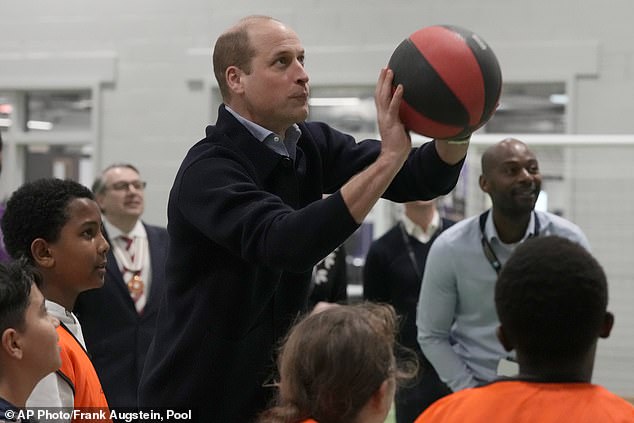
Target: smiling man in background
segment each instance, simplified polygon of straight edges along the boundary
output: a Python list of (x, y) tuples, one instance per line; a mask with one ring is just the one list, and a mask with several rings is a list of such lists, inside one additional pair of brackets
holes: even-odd
[(137, 407), (137, 390), (147, 351), (155, 331), (158, 306), (165, 289), (165, 279), (164, 264), (166, 259), (168, 240), (166, 229), (144, 223), (141, 219), (143, 213), (146, 182), (142, 180), (136, 167), (129, 163), (109, 165), (95, 181), (92, 188), (102, 213), (105, 235), (112, 247), (108, 254), (107, 272), (104, 285), (101, 289), (88, 291), (79, 296), (75, 309), (82, 325), (87, 346), (99, 376), (109, 404), (112, 408)]
[(479, 216), (475, 216), (459, 222), (441, 234), (431, 247), (424, 272), (417, 313), (418, 340), (424, 354), (434, 367), (441, 379), (454, 391), (485, 384), (497, 378), (498, 374), (514, 373), (518, 370), (513, 356), (507, 353), (496, 337), (496, 329), (499, 323), (494, 304), (494, 288), (497, 275), (517, 245), (533, 236), (555, 235), (569, 239), (589, 249), (589, 241), (578, 226), (554, 214), (535, 210), (535, 204), (541, 189), (542, 179), (537, 158), (527, 145), (517, 139), (507, 138), (493, 145), (484, 152), (481, 159), (480, 187), (491, 199), (492, 207)]

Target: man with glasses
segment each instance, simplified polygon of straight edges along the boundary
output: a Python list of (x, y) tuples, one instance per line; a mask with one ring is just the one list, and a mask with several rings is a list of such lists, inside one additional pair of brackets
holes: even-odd
[(113, 409), (125, 407), (136, 407), (138, 385), (146, 354), (154, 333), (159, 302), (165, 287), (164, 265), (167, 251), (168, 237), (166, 229), (146, 224), (140, 219), (144, 209), (144, 190), (147, 182), (142, 181), (138, 170), (132, 164), (115, 164), (107, 167), (95, 181), (92, 188), (103, 215), (103, 225), (106, 237), (111, 246), (108, 256), (107, 271), (103, 288), (86, 292), (79, 296), (75, 310), (81, 322), (87, 347), (99, 376), (109, 404)]

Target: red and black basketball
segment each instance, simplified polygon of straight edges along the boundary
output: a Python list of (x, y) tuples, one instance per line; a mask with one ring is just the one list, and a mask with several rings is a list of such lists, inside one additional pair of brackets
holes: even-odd
[(389, 61), (389, 67), (394, 73), (394, 87), (401, 83), (404, 88), (404, 96), (399, 115), (407, 129), (428, 137), (441, 139), (454, 138), (464, 138), (483, 125), (491, 118), (498, 104), (502, 83), (502, 76), (498, 61), (493, 51), (483, 39), (471, 31), (455, 26), (437, 25), (423, 28), (413, 33), (396, 48)]

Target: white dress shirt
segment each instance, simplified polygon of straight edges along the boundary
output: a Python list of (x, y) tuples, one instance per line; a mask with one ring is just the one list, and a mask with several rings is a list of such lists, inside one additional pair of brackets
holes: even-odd
[[(136, 303), (137, 310), (142, 310), (146, 303), (150, 291), (152, 279), (150, 254), (147, 233), (140, 219), (129, 233), (125, 233), (111, 223), (103, 215), (103, 223), (108, 235), (110, 242), (110, 246), (113, 250), (119, 269), (122, 273), (124, 281), (126, 284), (132, 276), (124, 273), (124, 264), (120, 258), (122, 254), (127, 255), (128, 253), (124, 249), (120, 240), (121, 235), (134, 240), (136, 246), (141, 253), (142, 259), (140, 277), (144, 284), (144, 290), (143, 294)], [(120, 250), (118, 254), (116, 250)]]
[[(55, 372), (53, 372), (41, 379), (36, 386), (27, 400), (26, 405), (27, 409), (33, 409), (50, 408), (51, 415), (60, 416), (59, 412), (62, 407), (67, 411), (71, 411), (74, 407), (74, 393), (69, 383)], [(62, 306), (50, 300), (45, 301), (47, 311), (50, 315), (55, 317), (68, 328), (73, 335), (80, 343), (84, 349), (86, 348), (82, 330), (79, 321), (72, 312), (67, 310)], [(70, 422), (70, 420), (59, 419), (53, 420), (39, 419), (40, 422), (48, 422), (63, 423)]]

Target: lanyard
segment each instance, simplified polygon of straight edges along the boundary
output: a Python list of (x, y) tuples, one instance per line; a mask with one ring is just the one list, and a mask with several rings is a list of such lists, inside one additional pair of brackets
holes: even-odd
[[(399, 222), (399, 225), (404, 243), (407, 249), (410, 260), (413, 267), (415, 271), (416, 275), (419, 280), (423, 277), (422, 272), (418, 265), (414, 251), (408, 234), (403, 223), (404, 222)], [(430, 243), (442, 230), (442, 219), (440, 219), (439, 226), (432, 237), (430, 239)]]
[[(485, 256), (497, 274), (499, 274), (502, 267), (501, 263), (497, 257), (485, 234), (485, 225), (488, 214), (490, 210), (488, 210), (481, 214), (479, 218), (479, 222), (481, 234), (481, 241), (483, 252)], [(534, 233), (528, 237), (539, 236), (540, 228), (540, 223), (537, 214), (533, 211), (535, 218)]]

